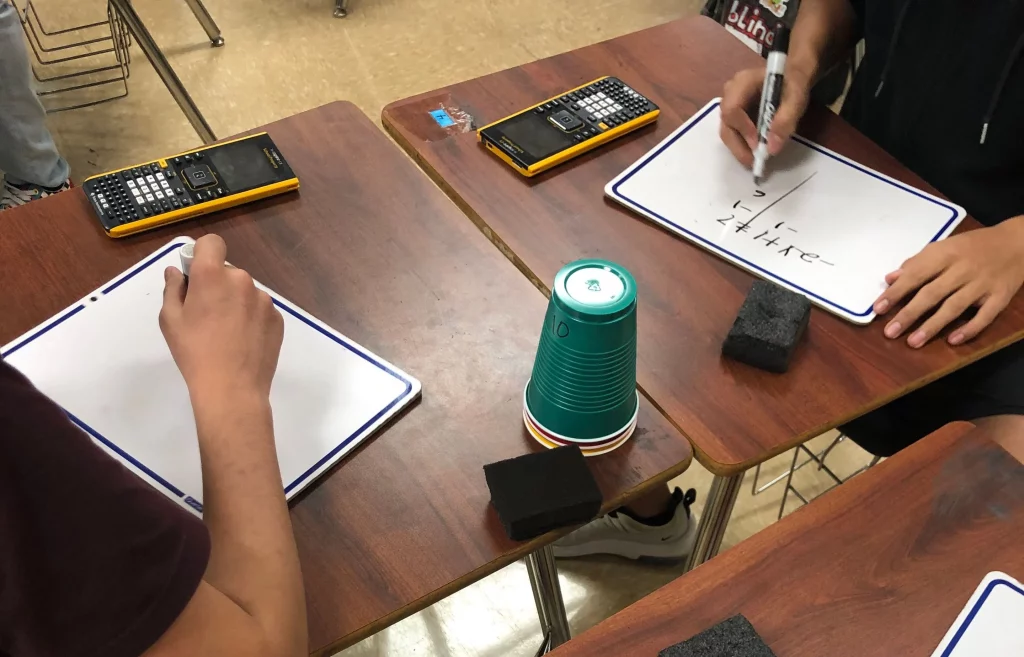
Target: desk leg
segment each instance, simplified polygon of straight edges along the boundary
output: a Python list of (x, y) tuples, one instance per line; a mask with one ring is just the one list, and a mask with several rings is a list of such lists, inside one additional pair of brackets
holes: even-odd
[[(552, 547), (548, 545), (530, 554), (525, 558), (540, 622), (545, 635), (545, 645), (552, 649), (568, 641), (571, 637), (561, 591)], [(543, 644), (540, 655), (545, 651)]]
[(204, 143), (211, 143), (217, 140), (212, 130), (151, 35), (139, 17), (129, 0), (109, 0), (110, 5), (114, 7), (145, 54), (164, 84)]
[(201, 0), (185, 0), (194, 15), (207, 34), (213, 47), (219, 47), (224, 45), (224, 41), (220, 29), (204, 5)]
[(714, 477), (699, 523), (695, 546), (687, 564), (687, 571), (692, 569), (715, 556), (719, 549), (742, 483), (744, 472), (733, 475)]

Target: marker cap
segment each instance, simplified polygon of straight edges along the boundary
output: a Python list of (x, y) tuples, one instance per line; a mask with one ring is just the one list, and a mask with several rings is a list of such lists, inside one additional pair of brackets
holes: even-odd
[(776, 28), (771, 49), (771, 51), (784, 53), (788, 52), (790, 37), (790, 30), (785, 24), (779, 24)]
[(189, 243), (184, 245), (179, 249), (179, 253), (181, 261), (181, 270), (185, 277), (189, 276), (191, 266), (194, 256), (194, 243)]

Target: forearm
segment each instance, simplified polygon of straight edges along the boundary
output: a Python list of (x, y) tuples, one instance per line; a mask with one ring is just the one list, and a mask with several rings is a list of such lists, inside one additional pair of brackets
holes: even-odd
[(305, 602), (300, 569), (276, 454), (269, 401), (256, 395), (193, 399), (198, 432), (204, 485), (204, 519), (211, 536), (211, 557), (204, 579), (234, 601), (262, 627), (269, 643), (282, 655), (298, 655), (307, 653)]
[(811, 83), (826, 72), (855, 46), (856, 29), (856, 16), (849, 0), (802, 0), (791, 37), (787, 61), (787, 75), (794, 71), (803, 74)]

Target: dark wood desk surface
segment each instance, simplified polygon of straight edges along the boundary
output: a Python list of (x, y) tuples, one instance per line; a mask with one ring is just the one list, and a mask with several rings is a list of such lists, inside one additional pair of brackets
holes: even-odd
[[(639, 386), (693, 442), (698, 460), (717, 474), (733, 474), (769, 458), (1016, 340), (1024, 331), (1024, 294), (1018, 296), (1000, 319), (972, 344), (952, 349), (940, 339), (919, 352), (883, 337), (880, 323), (860, 328), (817, 309), (788, 374), (780, 376), (721, 359), (720, 346), (752, 281), (751, 275), (663, 230), (604, 197), (602, 187), (722, 91), (724, 83), (738, 70), (759, 64), (759, 58), (709, 18), (694, 18), (674, 22), (393, 103), (383, 111), (384, 126), (482, 230), (539, 287), (545, 290), (562, 264), (580, 257), (603, 257), (627, 266), (639, 283)], [(444, 106), (456, 118), (468, 113), (478, 127), (605, 74), (618, 76), (662, 107), (659, 122), (531, 180), (522, 177), (478, 145), (475, 134), (440, 128), (427, 112)], [(810, 113), (801, 133), (845, 155), (907, 183), (929, 189), (925, 183), (836, 116), (822, 109)], [(969, 218), (963, 228), (978, 226)]]
[[(324, 477), (293, 504), (292, 514), (306, 585), (312, 650), (326, 654), (359, 640), (465, 586), (551, 540), (553, 534), (525, 544), (508, 540), (490, 506), (482, 465), (541, 448), (524, 434), (521, 412), (522, 388), (529, 375), (545, 307), (544, 297), (525, 280), (399, 150), (350, 103), (336, 103), (266, 126), (301, 179), (300, 193), (267, 200), (153, 234), (114, 242), (101, 233), (79, 189), (0, 215), (0, 344), (12, 339), (94, 289), (180, 233), (218, 232), (226, 241), (231, 262), (335, 328), (418, 377), (423, 383), (422, 400)], [(693, 457), (689, 442), (644, 400), (636, 435), (625, 447), (589, 462), (604, 494), (606, 509), (685, 470)]]
[(1024, 577), (1024, 465), (970, 424), (956, 423), (942, 429), (608, 619), (554, 652), (552, 657), (601, 656), (655, 657), (661, 649), (676, 644), (735, 614), (744, 614), (778, 657), (929, 657), (987, 572), (1000, 570), (1018, 578)]

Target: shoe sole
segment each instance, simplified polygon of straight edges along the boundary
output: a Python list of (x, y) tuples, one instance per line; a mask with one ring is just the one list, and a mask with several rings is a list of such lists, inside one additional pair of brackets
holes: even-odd
[(609, 539), (588, 542), (577, 546), (552, 546), (555, 558), (574, 558), (602, 554), (613, 555), (632, 560), (658, 564), (669, 564), (681, 561), (691, 554), (696, 540), (697, 524), (696, 517), (692, 516), (686, 532), (681, 538), (675, 541), (655, 544)]

